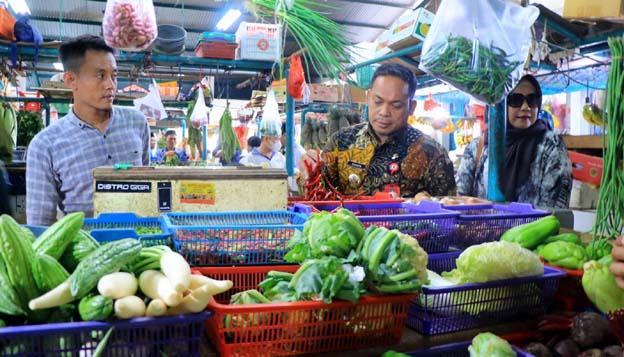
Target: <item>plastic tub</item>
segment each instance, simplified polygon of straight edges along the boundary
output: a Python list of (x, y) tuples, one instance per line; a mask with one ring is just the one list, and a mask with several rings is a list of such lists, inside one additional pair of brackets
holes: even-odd
[(184, 48), (187, 33), (185, 29), (179, 26), (175, 25), (163, 24), (165, 25), (158, 25), (158, 36), (154, 42), (154, 46), (158, 51), (168, 53), (177, 53)]

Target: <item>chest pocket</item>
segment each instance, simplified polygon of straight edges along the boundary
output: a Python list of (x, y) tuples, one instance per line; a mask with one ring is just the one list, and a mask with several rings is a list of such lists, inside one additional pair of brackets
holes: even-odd
[[(371, 145), (363, 149), (349, 149), (338, 153), (338, 170), (341, 188), (345, 193), (350, 194), (357, 193), (365, 177), (375, 149), (374, 145)], [(350, 182), (350, 177), (355, 177), (351, 175), (355, 175), (359, 178), (357, 182)]]
[[(143, 143), (141, 139), (136, 135), (129, 135), (125, 138), (123, 147), (117, 147), (118, 144), (113, 147), (108, 146), (109, 152), (113, 152), (113, 164), (122, 163), (130, 163), (138, 166), (142, 165)], [(118, 141), (114, 141), (118, 143), (120, 142)]]

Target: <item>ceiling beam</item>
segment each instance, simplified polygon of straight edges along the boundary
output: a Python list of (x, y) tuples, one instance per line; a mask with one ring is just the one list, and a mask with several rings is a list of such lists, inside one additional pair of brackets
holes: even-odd
[[(209, 12), (221, 12), (226, 7), (214, 7), (195, 5), (183, 5), (184, 10), (206, 11)], [(175, 3), (166, 3), (154, 1), (153, 3), (154, 7), (171, 8), (175, 8), (182, 9), (182, 2), (178, 1)], [(108, 0), (89, 0), (87, 1), (95, 2), (106, 3)]]

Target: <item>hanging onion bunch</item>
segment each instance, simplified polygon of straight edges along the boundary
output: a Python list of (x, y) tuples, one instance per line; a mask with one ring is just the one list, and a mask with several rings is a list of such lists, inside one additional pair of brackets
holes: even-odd
[(325, 14), (310, 8), (311, 6), (322, 9), (333, 9), (333, 7), (316, 1), (306, 0), (248, 0), (245, 5), (258, 18), (271, 20), (276, 19), (293, 37), (301, 49), (305, 49), (302, 54), (306, 60), (306, 72), (310, 74), (309, 67), (310, 63), (320, 76), (332, 79), (339, 78), (340, 74), (345, 71), (341, 62), (350, 62), (350, 52), (348, 48), (351, 44), (345, 37), (345, 29), (329, 18)]

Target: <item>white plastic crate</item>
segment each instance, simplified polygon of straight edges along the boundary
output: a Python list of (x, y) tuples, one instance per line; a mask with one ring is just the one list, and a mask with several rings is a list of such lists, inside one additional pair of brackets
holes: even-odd
[(246, 60), (267, 61), (276, 62), (280, 61), (282, 51), (281, 40), (281, 26), (273, 24), (253, 23), (242, 22), (239, 27), (236, 33), (236, 40), (239, 45), (237, 58), (241, 60)]

